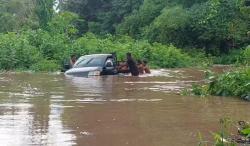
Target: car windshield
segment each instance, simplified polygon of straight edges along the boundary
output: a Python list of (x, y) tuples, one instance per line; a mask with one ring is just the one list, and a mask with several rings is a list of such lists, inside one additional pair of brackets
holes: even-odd
[(85, 57), (81, 57), (76, 63), (74, 67), (74, 68), (89, 67), (101, 67), (103, 66), (106, 59), (106, 56), (83, 56)]

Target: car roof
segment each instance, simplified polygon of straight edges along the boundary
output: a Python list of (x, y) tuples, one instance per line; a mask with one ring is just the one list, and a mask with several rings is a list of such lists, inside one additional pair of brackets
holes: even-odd
[(112, 56), (112, 54), (92, 54), (88, 55), (85, 55), (80, 57), (89, 57), (94, 56), (92, 57), (97, 56), (95, 57), (104, 56)]

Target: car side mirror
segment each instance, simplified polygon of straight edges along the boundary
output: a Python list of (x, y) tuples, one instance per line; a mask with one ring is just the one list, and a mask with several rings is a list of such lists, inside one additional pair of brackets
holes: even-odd
[(112, 64), (111, 62), (107, 62), (106, 65), (106, 67), (110, 68), (114, 66)]

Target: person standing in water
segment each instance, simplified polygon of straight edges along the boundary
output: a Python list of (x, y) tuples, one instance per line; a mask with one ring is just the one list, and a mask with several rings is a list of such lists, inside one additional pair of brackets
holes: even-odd
[(127, 53), (127, 64), (129, 68), (130, 74), (131, 72), (132, 76), (139, 76), (139, 70), (135, 61), (132, 57), (131, 53)]
[(70, 68), (73, 68), (74, 64), (76, 63), (77, 59), (76, 55), (71, 55), (70, 62)]
[(119, 62), (118, 63), (117, 67), (118, 73), (129, 73), (129, 69), (127, 63), (125, 61), (121, 61)]
[(142, 61), (140, 60), (138, 60), (137, 63), (137, 65), (140, 75), (144, 74), (144, 66)]
[(145, 60), (144, 60), (142, 64), (143, 64), (144, 68), (144, 72), (147, 74), (151, 74), (151, 72), (147, 64), (149, 63)]

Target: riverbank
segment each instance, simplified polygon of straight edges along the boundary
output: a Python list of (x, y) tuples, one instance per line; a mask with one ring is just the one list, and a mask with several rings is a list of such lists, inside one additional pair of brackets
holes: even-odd
[(247, 60), (247, 64), (250, 54), (250, 47), (241, 50), (239, 49), (223, 56), (222, 55), (212, 56), (198, 49), (181, 49), (171, 45), (165, 45), (158, 43), (150, 43), (145, 40), (135, 40), (128, 36), (116, 36), (108, 35), (104, 37), (100, 37), (90, 33), (85, 34), (80, 37), (72, 39), (67, 34), (61, 33), (54, 33), (39, 29), (37, 30), (32, 30), (22, 31), (18, 33), (14, 33), (0, 34), (0, 70), (22, 70), (45, 71), (56, 71), (61, 69), (65, 61), (69, 60), (69, 58), (73, 53), (79, 57), (82, 55), (90, 54), (107, 53), (116, 52), (118, 60), (125, 60), (125, 55), (127, 52), (131, 52), (135, 59), (147, 60), (152, 67), (157, 68), (172, 68), (189, 67), (200, 66), (205, 67), (210, 66), (215, 63), (231, 64), (240, 63), (240, 64)]
[(23, 70), (46, 71), (55, 71), (60, 69), (65, 61), (69, 60), (69, 58), (73, 53), (79, 57), (82, 55), (116, 52), (118, 60), (124, 60), (127, 52), (131, 52), (135, 59), (147, 60), (152, 67), (167, 68), (173, 68), (193, 66), (196, 62), (197, 59), (201, 60), (203, 58), (199, 58), (195, 59), (182, 50), (171, 45), (164, 45), (157, 43), (152, 44), (146, 41), (140, 40), (135, 40), (127, 36), (108, 36), (104, 38), (97, 37), (93, 34), (89, 33), (81, 37), (74, 40), (69, 40), (68, 37), (61, 34), (52, 34), (49, 32), (42, 30), (37, 30), (33, 31), (25, 31), (18, 34), (14, 33), (0, 34), (0, 69), (7, 70)]
[(210, 140), (204, 140), (202, 134), (199, 133), (199, 137), (200, 143), (199, 141), (199, 146), (207, 146), (208, 144), (222, 146), (228, 146), (245, 145), (249, 145), (250, 143), (250, 126), (249, 122), (244, 121), (240, 120), (241, 121), (235, 121), (230, 118), (226, 117), (219, 119), (219, 123), (220, 127), (218, 131), (216, 132), (210, 132), (213, 136), (213, 140), (209, 141)]
[(206, 96), (210, 95), (217, 96), (230, 96), (237, 97), (244, 100), (250, 101), (250, 66), (242, 66), (240, 67), (234, 67), (230, 69), (230, 71), (220, 74), (215, 73), (209, 70), (206, 73), (205, 83), (201, 84), (202, 85), (196, 84), (193, 85), (191, 91), (190, 89), (190, 93), (185, 93), (188, 94), (202, 96)]

